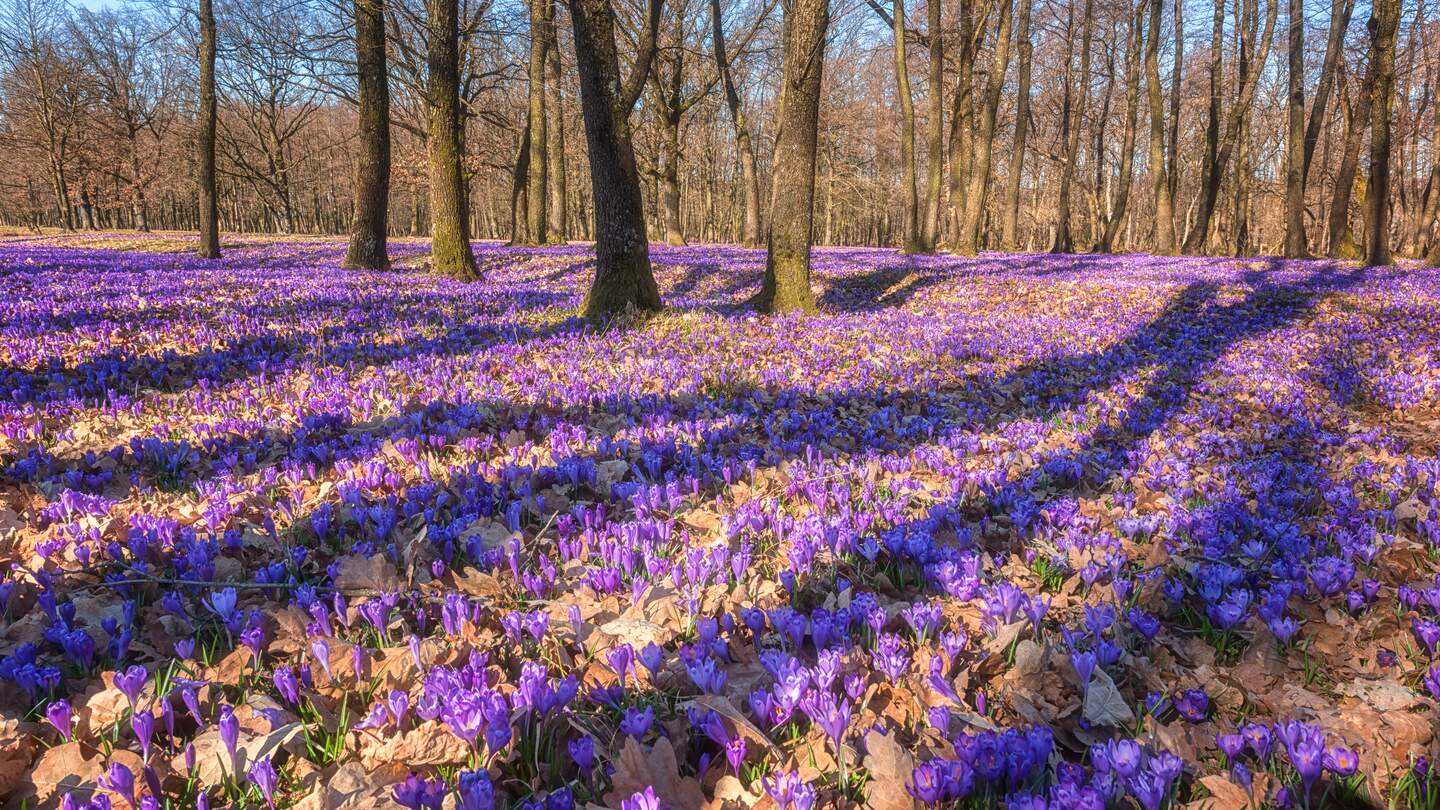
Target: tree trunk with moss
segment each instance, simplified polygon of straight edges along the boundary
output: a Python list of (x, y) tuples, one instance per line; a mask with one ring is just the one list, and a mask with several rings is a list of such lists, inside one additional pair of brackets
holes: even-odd
[(1165, 117), (1158, 68), (1158, 51), (1161, 32), (1161, 0), (1151, 0), (1144, 60), (1146, 77), (1147, 100), (1150, 116), (1150, 133), (1148, 159), (1155, 199), (1155, 233), (1152, 250), (1158, 255), (1172, 255), (1176, 251), (1173, 201), (1170, 184), (1166, 170)]
[(660, 19), (661, 0), (650, 0), (649, 11), (631, 75), (622, 81), (615, 36), (615, 16), (610, 0), (573, 0), (570, 6), (591, 175), (596, 259), (595, 277), (583, 307), (587, 317), (596, 318), (617, 314), (632, 308), (644, 311), (658, 311), (662, 304), (649, 259), (645, 216), (640, 181), (632, 144), (630, 115), (641, 93), (654, 56), (656, 31)]
[(199, 150), (198, 168), (199, 200), (199, 243), (197, 254), (202, 259), (220, 259), (219, 220), (216, 169), (216, 136), (218, 119), (215, 83), (217, 32), (212, 0), (199, 0), (199, 23), (200, 31), (199, 64), (200, 97), (198, 142)]
[(941, 0), (927, 0), (927, 33), (929, 37), (929, 84), (927, 134), (927, 180), (921, 246), (924, 252), (933, 253), (937, 248), (940, 237), (941, 207), (944, 185), (944, 131), (943, 122), (944, 56)]
[(975, 255), (979, 249), (982, 224), (991, 173), (992, 147), (999, 103), (1009, 60), (1012, 0), (999, 0), (997, 29), (994, 61), (987, 80), (986, 93), (982, 100), (977, 136), (975, 140), (975, 152), (966, 195), (967, 200), (955, 246), (955, 252), (962, 255)]
[(720, 0), (711, 0), (711, 10), (713, 49), (718, 71), (735, 132), (736, 146), (740, 161), (740, 180), (743, 212), (742, 217), (741, 242), (744, 247), (755, 248), (761, 245), (758, 171), (748, 123), (741, 99), (734, 83), (730, 59), (727, 54)]
[(1305, 200), (1304, 155), (1305, 102), (1304, 95), (1304, 10), (1302, 0), (1288, 0), (1288, 17), (1287, 122), (1285, 146), (1286, 167), (1285, 174), (1285, 233), (1283, 255), (1287, 258), (1304, 258), (1308, 252), (1304, 221)]
[(387, 241), (390, 176), (389, 97), (386, 63), (384, 0), (356, 0), (354, 7), (356, 36), (359, 129), (361, 154), (355, 180), (355, 213), (350, 241), (343, 264), (347, 268), (378, 270), (388, 269)]
[(547, 242), (548, 218), (547, 214), (548, 172), (547, 152), (549, 127), (559, 123), (550, 121), (546, 108), (546, 75), (547, 45), (545, 0), (529, 0), (530, 42), (528, 73), (528, 116), (530, 124), (528, 171), (526, 180), (527, 216), (523, 244), (538, 245)]
[(477, 280), (479, 276), (469, 240), (468, 199), (463, 164), (463, 143), (459, 91), (458, 0), (427, 0), (427, 21), (428, 35), (426, 96), (429, 108), (429, 162), (431, 209), (432, 269), (439, 274), (461, 280)]
[(830, 19), (828, 0), (784, 0), (781, 100), (772, 182), (767, 263), (757, 305), (766, 312), (815, 311), (815, 300), (809, 283), (819, 106), (826, 37)]
[[(1082, 25), (1080, 68), (1077, 81), (1067, 81), (1062, 112), (1062, 139), (1066, 144), (1066, 156), (1062, 171), (1058, 193), (1056, 235), (1051, 247), (1051, 253), (1074, 253), (1074, 244), (1070, 224), (1070, 208), (1071, 194), (1089, 91), (1094, 0), (1085, 0)], [(1067, 38), (1067, 74), (1069, 65), (1072, 32)], [(1072, 107), (1072, 86), (1075, 94)]]
[(1399, 16), (1399, 0), (1374, 0), (1372, 14), (1367, 26), (1370, 36), (1370, 61), (1374, 68), (1373, 96), (1371, 114), (1370, 177), (1366, 198), (1366, 263), (1372, 267), (1391, 264), (1389, 224), (1389, 195), (1392, 139), (1391, 116), (1394, 100), (1395, 68), (1395, 53)]
[(547, 218), (546, 241), (550, 244), (565, 244), (569, 235), (568, 216), (568, 183), (565, 158), (565, 114), (561, 80), (561, 60), (555, 19), (556, 7), (554, 0), (545, 0), (546, 18), (546, 109), (551, 118), (551, 123), (546, 129), (547, 183), (546, 204)]
[(1015, 38), (1018, 55), (1016, 117), (1012, 151), (1007, 171), (1005, 196), (1001, 228), (1001, 247), (1006, 250), (1015, 250), (1018, 246), (1018, 218), (1021, 180), (1029, 129), (1030, 94), (1033, 47), (1030, 36), (1032, 0), (1018, 0), (1019, 6)]
[(1365, 133), (1369, 126), (1375, 72), (1372, 64), (1368, 69), (1348, 113), (1344, 149), (1336, 177), (1328, 224), (1328, 253), (1332, 258), (1357, 259), (1361, 258), (1361, 250), (1350, 223), (1350, 209), (1352, 198), (1358, 187), (1362, 201), (1365, 197), (1363, 181), (1359, 180), (1359, 158)]

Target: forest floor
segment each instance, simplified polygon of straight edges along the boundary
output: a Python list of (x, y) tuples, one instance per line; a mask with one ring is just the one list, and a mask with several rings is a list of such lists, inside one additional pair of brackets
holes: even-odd
[(765, 318), (748, 309), (765, 254), (726, 246), (651, 249), (667, 311), (595, 327), (573, 316), (590, 279), (588, 247), (475, 248), (485, 280), (467, 285), (423, 275), (424, 242), (396, 241), (396, 273), (343, 272), (341, 239), (227, 238), (223, 261), (198, 262), (185, 234), (0, 238), (0, 792), (9, 807), (518, 807), (567, 808), (1050, 807), (1440, 806), (1440, 774), (1427, 767), (1440, 742), (1440, 272), (1322, 262), (1110, 256), (911, 257), (864, 247), (816, 250), (817, 317)]

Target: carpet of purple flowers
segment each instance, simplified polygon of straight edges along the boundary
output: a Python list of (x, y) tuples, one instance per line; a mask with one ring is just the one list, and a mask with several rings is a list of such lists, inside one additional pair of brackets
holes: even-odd
[(341, 272), (339, 241), (238, 240), (217, 264), (192, 260), (181, 237), (91, 239), (12, 239), (0, 244), (0, 789), (10, 808), (615, 808), (1090, 808), (1440, 806), (1440, 656), (1440, 272), (1311, 262), (1082, 256), (907, 257), (875, 249), (817, 250), (818, 317), (762, 318), (747, 308), (764, 253), (717, 246), (654, 249), (666, 313), (593, 327), (573, 315), (590, 278), (586, 248), (477, 248), (486, 280), (466, 285), (423, 275), (424, 244), (396, 244), (397, 273)]

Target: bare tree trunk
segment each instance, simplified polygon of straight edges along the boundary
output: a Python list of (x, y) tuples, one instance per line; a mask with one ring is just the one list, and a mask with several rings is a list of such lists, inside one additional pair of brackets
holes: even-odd
[(135, 190), (132, 199), (132, 210), (135, 229), (141, 232), (150, 232), (146, 206), (145, 185), (142, 181), (142, 174), (140, 154), (140, 148), (136, 131), (132, 129), (128, 132), (129, 148), (128, 156), (135, 185)]
[(1340, 54), (1354, 9), (1355, 0), (1333, 0), (1326, 50), (1319, 80), (1304, 138), (1303, 173), (1307, 178), (1316, 145), (1325, 122), (1326, 110), (1335, 85)]
[(1395, 50), (1399, 16), (1399, 0), (1374, 0), (1372, 14), (1367, 26), (1370, 36), (1370, 59), (1375, 71), (1371, 117), (1370, 177), (1366, 197), (1366, 263), (1372, 267), (1391, 264), (1389, 224), (1389, 194), (1391, 147), (1391, 112), (1394, 100), (1395, 66)]
[(1150, 0), (1149, 31), (1144, 55), (1147, 87), (1147, 97), (1151, 120), (1148, 162), (1152, 177), (1155, 199), (1155, 223), (1154, 252), (1161, 255), (1175, 254), (1174, 208), (1165, 162), (1165, 117), (1158, 68), (1158, 51), (1161, 26), (1161, 0)]
[(390, 174), (389, 98), (386, 62), (386, 44), (383, 0), (355, 0), (354, 8), (356, 35), (360, 148), (361, 152), (355, 178), (355, 211), (350, 242), (342, 266), (359, 269), (382, 270), (389, 267), (387, 245)]
[(1219, 178), (1223, 176), (1223, 167), (1218, 166), (1218, 157), (1222, 115), (1221, 106), (1223, 75), (1223, 44), (1225, 9), (1225, 0), (1214, 0), (1208, 81), (1209, 91), (1200, 198), (1196, 222), (1197, 227), (1188, 234), (1182, 249), (1186, 253), (1200, 253), (1204, 251), (1208, 230), (1209, 211), (1213, 206), (1219, 190)]
[(87, 184), (82, 181), (79, 185), (79, 205), (81, 217), (81, 230), (93, 231), (98, 229), (93, 205)]
[(217, 120), (217, 105), (215, 85), (216, 44), (216, 24), (211, 0), (199, 0), (200, 45), (199, 56), (200, 105), (198, 127), (199, 242), (197, 254), (200, 258), (216, 259), (220, 257), (218, 199), (216, 184), (216, 162), (215, 155)]
[(988, 77), (985, 96), (982, 100), (979, 123), (962, 220), (955, 244), (955, 252), (964, 255), (975, 255), (979, 249), (981, 227), (990, 178), (994, 135), (998, 107), (1010, 56), (1012, 0), (998, 0), (998, 14), (996, 43), (993, 63)]
[(469, 281), (479, 278), (469, 239), (468, 197), (463, 169), (463, 132), (459, 96), (458, 0), (426, 0), (428, 33), (426, 94), (429, 110), (429, 128), (428, 132), (432, 253), (431, 260), (434, 272), (455, 279)]
[(1018, 0), (1019, 6), (1015, 37), (1019, 53), (1015, 131), (1012, 151), (1007, 172), (1004, 211), (1002, 216), (1001, 241), (1003, 249), (1012, 251), (1018, 249), (1017, 232), (1021, 177), (1023, 170), (1028, 131), (1033, 46), (1030, 39), (1030, 23), (1033, 0)]
[[(1238, 92), (1228, 113), (1223, 135), (1213, 161), (1207, 157), (1193, 223), (1187, 234), (1183, 248), (1185, 253), (1201, 253), (1208, 239), (1214, 210), (1216, 206), (1223, 177), (1240, 134), (1244, 129), (1249, 118), (1256, 89), (1267, 59), (1278, 12), (1278, 0), (1269, 0), (1264, 32), (1256, 39), (1254, 26), (1258, 24), (1255, 6), (1257, 0), (1243, 0), (1245, 9), (1240, 24), (1239, 37), (1243, 50), (1239, 54), (1237, 69)], [(1256, 52), (1250, 53), (1250, 42), (1255, 42)]]
[(915, 121), (913, 99), (909, 80), (905, 38), (906, 13), (904, 0), (893, 0), (892, 25), (894, 44), (894, 62), (897, 94), (901, 112), (900, 157), (903, 172), (902, 205), (902, 224), (903, 252), (912, 254), (925, 252), (919, 225), (918, 197), (916, 185), (917, 177), (915, 154)]
[(510, 207), (511, 214), (510, 229), (510, 246), (516, 246), (527, 243), (526, 231), (528, 227), (528, 186), (531, 128), (527, 113), (526, 123), (522, 131), (516, 154), (512, 176)]
[[(1051, 249), (1052, 253), (1074, 253), (1074, 245), (1070, 224), (1071, 191), (1081, 139), (1081, 131), (1088, 99), (1089, 89), (1094, 0), (1085, 0), (1082, 27), (1081, 61), (1078, 81), (1067, 81), (1061, 123), (1063, 138), (1066, 142), (1066, 157), (1060, 180), (1057, 207), (1057, 230)], [(1067, 58), (1069, 55), (1071, 34), (1067, 34)], [(1072, 111), (1072, 85), (1075, 95)]]
[(536, 245), (546, 243), (548, 222), (546, 197), (548, 188), (547, 131), (550, 122), (545, 108), (546, 94), (545, 80), (547, 55), (547, 45), (545, 0), (529, 0), (530, 43), (528, 71), (528, 116), (530, 124), (529, 155), (526, 188), (527, 196), (526, 244)]
[[(674, 246), (685, 246), (686, 242), (681, 222), (681, 194), (679, 185), (680, 131), (681, 116), (675, 109), (667, 110), (661, 109), (660, 114), (663, 136), (659, 175), (661, 212), (666, 244)], [(680, 62), (676, 60), (677, 70)]]
[(1359, 157), (1365, 133), (1369, 126), (1375, 77), (1375, 65), (1368, 67), (1347, 120), (1345, 143), (1340, 165), (1337, 171), (1328, 224), (1328, 254), (1334, 258), (1357, 259), (1361, 257), (1361, 251), (1350, 224), (1349, 209), (1358, 174)]
[(748, 123), (746, 119), (741, 99), (735, 86), (729, 58), (726, 51), (720, 0), (711, 0), (712, 31), (715, 57), (728, 108), (732, 119), (740, 161), (743, 208), (742, 245), (751, 248), (759, 247), (761, 243), (759, 188), (758, 172)]
[(1139, 77), (1140, 55), (1144, 35), (1141, 19), (1141, 4), (1128, 16), (1126, 67), (1126, 100), (1125, 125), (1121, 149), (1121, 162), (1117, 189), (1112, 201), (1110, 214), (1104, 225), (1102, 235), (1095, 249), (1099, 253), (1109, 253), (1113, 251), (1115, 241), (1124, 222), (1132, 183), (1139, 101)]
[(547, 92), (546, 108), (551, 117), (551, 124), (546, 128), (547, 144), (547, 243), (565, 244), (569, 235), (568, 216), (568, 180), (566, 168), (565, 115), (562, 87), (562, 65), (555, 20), (556, 8), (555, 0), (545, 0), (546, 16), (547, 56), (546, 62)]
[(1166, 168), (1169, 185), (1169, 196), (1172, 201), (1172, 208), (1178, 197), (1179, 174), (1178, 153), (1182, 82), (1182, 72), (1184, 57), (1184, 0), (1173, 0), (1174, 54), (1171, 76), (1168, 144), (1169, 148)]
[(813, 311), (816, 303), (809, 283), (818, 122), (826, 36), (830, 20), (828, 0), (783, 0), (783, 70), (780, 109), (771, 195), (771, 217), (766, 268), (756, 304), (766, 312)]
[(963, 219), (965, 207), (974, 203), (965, 196), (970, 174), (973, 141), (974, 91), (974, 69), (978, 36), (982, 29), (976, 21), (975, 5), (978, 0), (961, 0), (960, 24), (959, 28), (960, 44), (957, 59), (957, 79), (953, 97), (948, 149), (949, 158), (948, 203), (943, 224), (944, 242), (953, 243)]
[(1305, 193), (1304, 172), (1304, 114), (1305, 110), (1303, 53), (1304, 43), (1304, 23), (1303, 0), (1289, 0), (1288, 11), (1289, 19), (1287, 89), (1288, 106), (1286, 144), (1285, 207), (1286, 228), (1283, 253), (1286, 258), (1304, 258), (1308, 252), (1304, 224)]
[[(936, 250), (940, 235), (941, 204), (943, 191), (944, 149), (944, 77), (944, 60), (941, 0), (927, 0), (927, 31), (929, 38), (929, 75), (927, 137), (927, 173), (925, 211), (921, 242), (922, 252), (931, 253)], [(1002, 0), (1007, 6), (1011, 0)]]
[(641, 93), (653, 61), (662, 0), (650, 0), (646, 22), (631, 75), (622, 81), (614, 31), (615, 17), (610, 0), (575, 0), (570, 4), (590, 165), (596, 248), (596, 274), (584, 304), (584, 312), (593, 319), (619, 313), (631, 308), (656, 311), (662, 304), (649, 259), (645, 217), (639, 177), (631, 139), (630, 115)]
[[(1249, 215), (1251, 182), (1249, 114), (1239, 116), (1236, 140), (1236, 164), (1233, 182), (1233, 218), (1234, 222), (1233, 251), (1235, 256), (1244, 256), (1250, 253)], [(1235, 26), (1237, 31), (1235, 55), (1237, 79), (1243, 84), (1250, 75), (1250, 49), (1258, 24), (1257, 0), (1235, 0)], [(1277, 0), (1269, 0), (1273, 9)]]

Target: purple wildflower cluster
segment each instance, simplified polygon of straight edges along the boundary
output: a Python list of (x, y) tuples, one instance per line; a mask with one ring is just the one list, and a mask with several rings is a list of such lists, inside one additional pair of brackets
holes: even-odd
[[(477, 247), (487, 280), (467, 285), (412, 273), (343, 273), (337, 243), (253, 241), (209, 265), (179, 254), (110, 252), (43, 240), (0, 245), (0, 682), (0, 762), (24, 762), (0, 789), (33, 807), (327, 806), (356, 798), (411, 808), (692, 808), (714, 794), (798, 810), (886, 800), (936, 806), (1175, 808), (1224, 784), (1276, 806), (1317, 807), (1327, 801), (1435, 807), (1440, 785), (1429, 764), (1440, 729), (1440, 466), (1432, 431), (1440, 390), (1440, 275), (1422, 269), (1369, 270), (1330, 263), (1073, 256), (906, 257), (880, 250), (817, 250), (818, 317), (758, 318), (743, 305), (764, 254), (716, 246), (653, 250), (669, 313), (595, 326), (573, 317), (586, 283), (588, 249)], [(401, 242), (399, 263), (425, 246)]]

